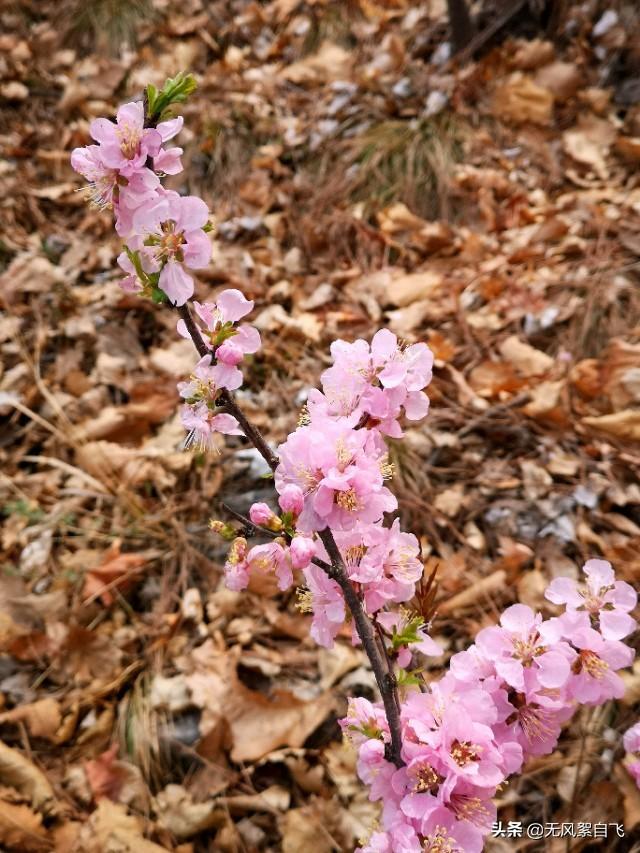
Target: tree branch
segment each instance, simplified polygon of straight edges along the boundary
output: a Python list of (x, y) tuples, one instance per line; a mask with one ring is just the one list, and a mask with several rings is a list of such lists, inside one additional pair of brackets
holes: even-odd
[(366, 614), (359, 598), (348, 577), (343, 560), (331, 531), (326, 528), (318, 533), (331, 561), (331, 570), (330, 575), (340, 586), (347, 604), (353, 616), (357, 631), (372, 668), (381, 694), (390, 731), (391, 742), (386, 750), (388, 759), (398, 767), (402, 767), (404, 763), (401, 757), (401, 735), (399, 707), (396, 691), (395, 679), (392, 674), (385, 672), (385, 666), (379, 652), (374, 631), (370, 619)]
[[(225, 407), (227, 412), (236, 418), (245, 435), (259, 452), (267, 463), (273, 472), (277, 468), (279, 461), (277, 456), (269, 446), (258, 429), (249, 421), (242, 410), (238, 405), (233, 396), (228, 390), (223, 389), (219, 397), (220, 404)], [(208, 349), (192, 316), (189, 308), (187, 304), (179, 307), (178, 311), (200, 356), (212, 355), (212, 351)]]
[[(330, 566), (320, 560), (314, 560), (340, 587), (355, 623), (357, 632), (371, 665), (383, 702), (390, 732), (391, 743), (386, 746), (386, 757), (398, 767), (405, 765), (401, 757), (401, 732), (396, 680), (392, 672), (386, 671), (386, 667), (378, 648), (373, 627), (349, 578), (341, 555), (331, 531), (327, 528), (318, 534), (325, 547), (331, 562)], [(256, 427), (248, 420), (230, 392), (224, 389), (218, 398), (227, 411), (237, 419), (245, 435), (262, 456), (274, 472), (280, 461)], [(202, 357), (213, 354), (206, 345), (186, 303), (178, 308), (178, 312), (184, 323), (198, 353)]]

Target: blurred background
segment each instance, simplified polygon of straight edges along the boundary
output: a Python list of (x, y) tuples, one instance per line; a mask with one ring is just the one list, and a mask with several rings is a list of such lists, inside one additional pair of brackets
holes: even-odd
[[(374, 677), (347, 629), (332, 651), (316, 648), (308, 636), (309, 620), (269, 577), (254, 578), (249, 593), (231, 593), (220, 581), (226, 546), (206, 529), (226, 501), (241, 511), (273, 494), (259, 457), (236, 438), (207, 456), (182, 452), (176, 385), (195, 365), (191, 345), (175, 335), (175, 314), (119, 290), (116, 258), (121, 249), (109, 213), (90, 209), (68, 159), (73, 148), (88, 143), (88, 123), (180, 71), (194, 72), (199, 88), (182, 110), (185, 171), (168, 185), (206, 199), (215, 221), (212, 263), (199, 278), (198, 299), (232, 286), (257, 303), (252, 317), (265, 343), (246, 371), (241, 403), (275, 446), (294, 428), (307, 392), (328, 364), (328, 344), (390, 328), (405, 341), (427, 341), (436, 356), (430, 415), (391, 448), (402, 524), (421, 538), (426, 577), (437, 567), (437, 614), (431, 631), (447, 653), (423, 662), (427, 681), (515, 600), (544, 609), (543, 588), (556, 574), (573, 575), (589, 556), (609, 559), (621, 579), (637, 583), (640, 573), (640, 236), (640, 18), (636, 2), (452, 1), (453, 28), (445, 0), (253, 0), (80, 0), (3, 2), (0, 12), (0, 850), (112, 852), (352, 851), (373, 829), (379, 813), (355, 778), (354, 752), (342, 742), (337, 722), (350, 695), (374, 696)], [(622, 840), (610, 825), (608, 838), (489, 839), (487, 851), (639, 850), (640, 795), (621, 764), (620, 733), (638, 717), (640, 669), (636, 664), (623, 702), (580, 711), (553, 754), (539, 759), (499, 794), (501, 821), (625, 823)]]

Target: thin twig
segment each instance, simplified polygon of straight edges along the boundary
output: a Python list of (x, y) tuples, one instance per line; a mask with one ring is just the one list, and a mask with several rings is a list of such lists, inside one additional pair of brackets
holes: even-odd
[[(277, 456), (269, 446), (258, 429), (247, 418), (229, 391), (223, 389), (218, 399), (227, 412), (235, 417), (245, 435), (263, 457), (273, 472), (277, 468), (279, 461)], [(202, 357), (213, 354), (206, 345), (192, 316), (188, 304), (179, 307), (178, 311), (200, 356)]]
[(385, 667), (377, 646), (375, 634), (370, 620), (366, 614), (359, 598), (349, 579), (340, 553), (331, 531), (327, 527), (318, 534), (330, 558), (332, 566), (331, 576), (340, 586), (347, 604), (353, 616), (357, 631), (371, 665), (381, 694), (390, 731), (391, 742), (386, 750), (388, 759), (398, 767), (402, 767), (404, 763), (401, 757), (400, 717), (398, 708), (397, 687), (394, 675), (385, 671)]

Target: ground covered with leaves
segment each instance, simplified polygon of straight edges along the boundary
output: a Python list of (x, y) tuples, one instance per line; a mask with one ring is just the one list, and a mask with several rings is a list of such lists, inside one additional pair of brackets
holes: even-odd
[[(427, 681), (515, 600), (550, 611), (541, 594), (549, 580), (598, 555), (610, 560), (621, 580), (640, 578), (640, 236), (640, 36), (633, 2), (572, 4), (553, 44), (523, 15), (473, 62), (446, 62), (444, 2), (314, 0), (53, 3), (33, 0), (0, 9), (0, 522), (0, 849), (11, 851), (230, 851), (351, 851), (375, 824), (378, 812), (356, 781), (353, 751), (341, 741), (337, 722), (350, 695), (373, 696), (374, 680), (363, 655), (351, 646), (348, 630), (333, 650), (317, 649), (308, 636), (309, 620), (269, 577), (253, 577), (249, 593), (230, 593), (220, 580), (226, 547), (208, 531), (208, 520), (273, 495), (260, 458), (240, 439), (221, 441), (218, 455), (182, 452), (176, 385), (195, 365), (191, 344), (175, 336), (176, 314), (120, 291), (115, 260), (120, 248), (108, 214), (88, 209), (69, 161), (70, 150), (88, 141), (88, 123), (180, 70), (194, 71), (200, 87), (184, 109), (185, 170), (173, 187), (203, 196), (215, 216), (212, 263), (199, 279), (198, 298), (235, 286), (252, 299), (265, 348), (252, 360), (240, 401), (274, 446), (294, 428), (307, 390), (317, 383), (333, 338), (367, 337), (385, 325), (407, 341), (426, 340), (437, 356), (430, 417), (391, 449), (403, 526), (421, 537), (426, 577), (437, 567), (437, 612), (431, 632), (447, 653), (423, 663)], [(638, 717), (640, 666), (635, 665), (623, 702), (577, 713), (553, 755), (539, 759), (499, 794), (501, 821), (625, 823), (625, 839), (491, 839), (486, 850), (638, 850), (640, 795), (621, 764), (620, 733)]]

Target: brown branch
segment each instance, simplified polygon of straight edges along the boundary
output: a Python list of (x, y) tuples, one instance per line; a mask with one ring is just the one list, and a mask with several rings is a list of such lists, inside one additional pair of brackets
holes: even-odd
[[(267, 463), (273, 472), (277, 468), (279, 461), (277, 456), (271, 449), (260, 432), (247, 418), (230, 391), (223, 389), (219, 397), (220, 405), (225, 407), (225, 410), (236, 418), (244, 434), (259, 452)], [(202, 357), (213, 354), (206, 345), (192, 316), (188, 304), (178, 307), (178, 312), (186, 327), (199, 355)]]
[(475, 26), (467, 5), (466, 0), (447, 0), (448, 14), (454, 52), (462, 51), (469, 43), (475, 34)]
[(460, 49), (456, 49), (456, 52), (453, 58), (460, 64), (467, 62), (480, 49), (505, 25), (520, 12), (528, 0), (512, 0), (508, 7), (490, 24), (483, 30), (475, 35), (464, 45)]
[(353, 616), (358, 634), (371, 665), (383, 702), (390, 732), (391, 741), (386, 750), (386, 757), (398, 767), (402, 767), (404, 763), (401, 757), (401, 730), (396, 680), (392, 673), (386, 672), (383, 660), (379, 652), (374, 631), (370, 619), (366, 614), (359, 598), (348, 577), (343, 560), (331, 531), (326, 528), (318, 533), (331, 561), (331, 570), (330, 575), (340, 586), (347, 604)]

